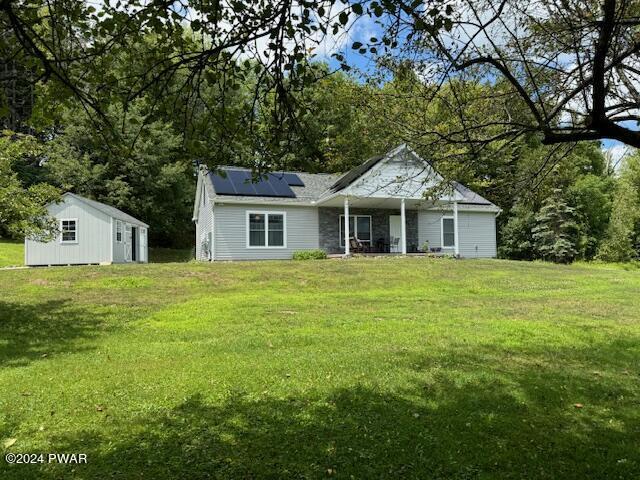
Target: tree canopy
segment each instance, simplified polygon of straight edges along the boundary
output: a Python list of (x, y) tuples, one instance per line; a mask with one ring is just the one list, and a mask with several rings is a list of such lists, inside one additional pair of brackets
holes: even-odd
[[(0, 118), (7, 130), (1, 137), (7, 181), (0, 188), (4, 201), (1, 234), (18, 236), (49, 232), (51, 225), (28, 221), (43, 213), (43, 205), (67, 189), (121, 207), (153, 224), (152, 245), (190, 246), (195, 164), (204, 163), (212, 168), (231, 163), (246, 166), (259, 173), (281, 169), (340, 173), (403, 142), (434, 163), (445, 178), (460, 181), (500, 206), (500, 255), (513, 259), (637, 258), (636, 225), (620, 212), (634, 208), (632, 167), (626, 167), (619, 180), (600, 149), (599, 138), (612, 136), (633, 145), (635, 97), (635, 4), (615, 1), (592, 2), (591, 9), (550, 1), (461, 2), (456, 10), (447, 2), (231, 2), (107, 2), (99, 8), (89, 2), (58, 1), (0, 2), (2, 64)], [(341, 49), (319, 54), (328, 39), (348, 38)], [(571, 235), (549, 219), (560, 214), (570, 217)], [(601, 79), (604, 83), (606, 120), (597, 118)], [(609, 121), (630, 132), (610, 136), (603, 125)], [(562, 248), (571, 255), (550, 255), (561, 237), (571, 244)], [(359, 22), (369, 22), (370, 29), (351, 40)], [(615, 12), (612, 31), (607, 24), (612, 2)], [(602, 57), (606, 67), (596, 76)]]

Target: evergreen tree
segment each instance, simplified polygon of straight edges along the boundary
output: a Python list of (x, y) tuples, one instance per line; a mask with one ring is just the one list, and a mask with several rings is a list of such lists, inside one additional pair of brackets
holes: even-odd
[(610, 221), (608, 227), (606, 238), (599, 249), (597, 258), (606, 261), (624, 262), (640, 257), (640, 157), (637, 153), (626, 159), (615, 193)]
[(532, 230), (534, 243), (537, 251), (541, 258), (558, 263), (570, 263), (574, 260), (578, 253), (576, 246), (579, 228), (575, 220), (575, 209), (566, 203), (562, 197), (560, 189), (555, 189), (552, 195), (547, 198), (535, 218), (537, 224)]
[(535, 215), (531, 207), (523, 202), (520, 202), (515, 204), (509, 213), (509, 218), (502, 229), (499, 250), (499, 257), (521, 260), (530, 260), (535, 257), (535, 246), (532, 237), (532, 231), (536, 224)]

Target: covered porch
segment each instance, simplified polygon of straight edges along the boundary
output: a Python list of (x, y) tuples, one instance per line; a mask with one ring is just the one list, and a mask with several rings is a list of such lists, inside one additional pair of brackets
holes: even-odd
[(346, 256), (356, 253), (377, 255), (446, 254), (444, 253), (459, 255), (458, 242), (458, 211), (456, 202), (448, 203), (442, 207), (453, 211), (450, 236), (454, 247), (446, 252), (437, 251), (423, 252), (419, 231), (419, 215), (421, 210), (433, 208), (434, 204), (423, 199), (407, 198), (381, 198), (346, 196), (338, 195), (319, 206), (319, 246), (331, 256), (339, 255)]

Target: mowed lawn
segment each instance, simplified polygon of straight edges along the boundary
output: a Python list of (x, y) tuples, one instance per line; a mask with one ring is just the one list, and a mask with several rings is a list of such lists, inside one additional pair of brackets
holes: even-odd
[(326, 478), (411, 478), (430, 479), (549, 478), (638, 478), (640, 474), (640, 271), (604, 266), (561, 266), (501, 261), (464, 261), (399, 258), (280, 262), (196, 263), (35, 269), (0, 271), (0, 440), (8, 452), (87, 453), (88, 465), (8, 465), (0, 459), (0, 479)]
[(24, 241), (16, 241), (0, 239), (0, 268), (7, 267), (21, 266), (24, 265)]

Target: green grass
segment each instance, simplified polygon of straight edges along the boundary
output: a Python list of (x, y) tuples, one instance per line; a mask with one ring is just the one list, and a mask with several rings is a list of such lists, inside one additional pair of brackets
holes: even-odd
[(543, 478), (639, 478), (640, 472), (640, 272), (586, 265), (564, 266), (497, 261), (462, 261), (409, 258), (206, 264), (170, 264), (57, 268), (0, 272), (0, 441), (16, 439), (9, 452), (87, 453), (88, 465), (8, 465), (0, 460), (0, 479), (272, 478), (432, 478), (436, 479)]
[(149, 261), (152, 263), (163, 263), (184, 262), (188, 262), (194, 258), (193, 252), (193, 248), (181, 249), (175, 249), (155, 247), (149, 247)]
[[(24, 265), (24, 242), (0, 239), (0, 267), (16, 266), (20, 266)], [(167, 248), (149, 247), (149, 259), (151, 263), (189, 262), (193, 257), (192, 248), (184, 249), (171, 249)]]
[(2, 239), (0, 239), (0, 267), (20, 266), (24, 265), (24, 241), (17, 241)]

